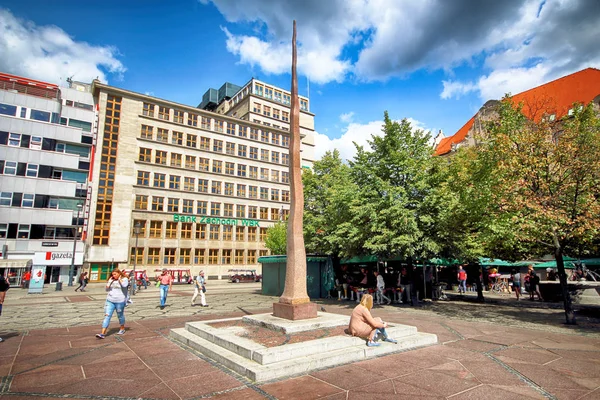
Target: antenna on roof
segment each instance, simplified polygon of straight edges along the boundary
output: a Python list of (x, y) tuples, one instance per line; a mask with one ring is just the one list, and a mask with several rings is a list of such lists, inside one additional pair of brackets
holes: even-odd
[(73, 87), (72, 86), (72, 81), (73, 83), (72, 79), (74, 76), (75, 75), (71, 75), (71, 76), (66, 78), (66, 82), (69, 84), (69, 88)]

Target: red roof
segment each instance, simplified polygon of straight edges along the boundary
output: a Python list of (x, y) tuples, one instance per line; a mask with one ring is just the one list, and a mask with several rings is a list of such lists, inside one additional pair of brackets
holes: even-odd
[(25, 85), (35, 86), (41, 88), (47, 89), (58, 90), (59, 88), (57, 85), (40, 81), (35, 80), (28, 78), (18, 76), (1, 72), (0, 73), (0, 80), (8, 82), (14, 82)]
[[(523, 113), (532, 120), (537, 121), (545, 114), (555, 114), (557, 119), (567, 115), (574, 102), (579, 102), (587, 104), (600, 94), (600, 70), (593, 68), (588, 68), (583, 70), (520, 93), (511, 97), (515, 104), (523, 103)], [(435, 155), (442, 155), (450, 152), (453, 144), (462, 142), (470, 130), (475, 120), (475, 115), (452, 136), (443, 139), (436, 148)]]

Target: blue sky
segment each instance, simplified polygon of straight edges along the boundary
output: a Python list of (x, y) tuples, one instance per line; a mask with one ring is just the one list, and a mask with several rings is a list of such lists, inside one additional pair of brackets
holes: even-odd
[(4, 0), (0, 8), (0, 71), (63, 84), (67, 76), (87, 82), (96, 77), (112, 85), (195, 106), (209, 87), (217, 88), (226, 81), (242, 85), (253, 76), (289, 90), (290, 47), (292, 20), (298, 20), (300, 94), (307, 95), (310, 80), (311, 111), (316, 113), (317, 155), (337, 147), (347, 159), (353, 156), (353, 141), (361, 144), (380, 131), (383, 112), (387, 110), (393, 119), (409, 118), (416, 127), (452, 135), (489, 99), (498, 99), (506, 92), (516, 93), (587, 67), (600, 68), (600, 2), (583, 0), (507, 0), (502, 2), (458, 0), (326, 0), (258, 0), (104, 1), (100, 2)]

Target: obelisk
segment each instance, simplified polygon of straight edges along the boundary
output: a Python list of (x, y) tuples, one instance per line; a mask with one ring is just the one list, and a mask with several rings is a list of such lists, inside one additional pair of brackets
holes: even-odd
[(299, 320), (317, 317), (317, 305), (310, 302), (307, 292), (306, 279), (307, 264), (303, 235), (303, 213), (304, 203), (302, 179), (300, 149), (301, 144), (299, 122), (300, 112), (298, 92), (296, 66), (297, 62), (296, 31), (296, 22), (294, 19), (293, 24), (292, 49), (292, 71), (291, 94), (290, 139), (289, 156), (290, 162), (289, 167), (291, 204), (287, 230), (287, 257), (285, 286), (284, 291), (278, 302), (273, 304), (273, 316), (291, 320)]

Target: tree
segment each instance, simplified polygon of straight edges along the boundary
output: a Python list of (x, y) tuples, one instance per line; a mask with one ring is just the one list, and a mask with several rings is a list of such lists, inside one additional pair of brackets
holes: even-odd
[(287, 255), (287, 222), (280, 221), (271, 227), (267, 229), (267, 233), (265, 241), (265, 247), (270, 250), (272, 255)]
[(481, 235), (480, 240), (490, 256), (499, 257), (509, 254), (513, 257), (526, 257), (550, 250), (554, 254), (557, 264), (564, 302), (566, 321), (570, 325), (576, 322), (568, 290), (563, 259), (564, 252), (579, 252), (591, 245), (600, 231), (600, 122), (592, 106), (574, 106), (574, 114), (557, 121), (546, 119), (531, 121), (522, 114), (521, 107), (515, 107), (510, 98), (505, 98), (498, 109), (498, 118), (489, 124), (484, 136), (479, 138), (480, 144), (469, 151), (470, 160), (464, 164), (471, 169), (467, 180), (471, 186), (472, 204), (478, 204), (472, 211), (479, 214), (473, 217)]

